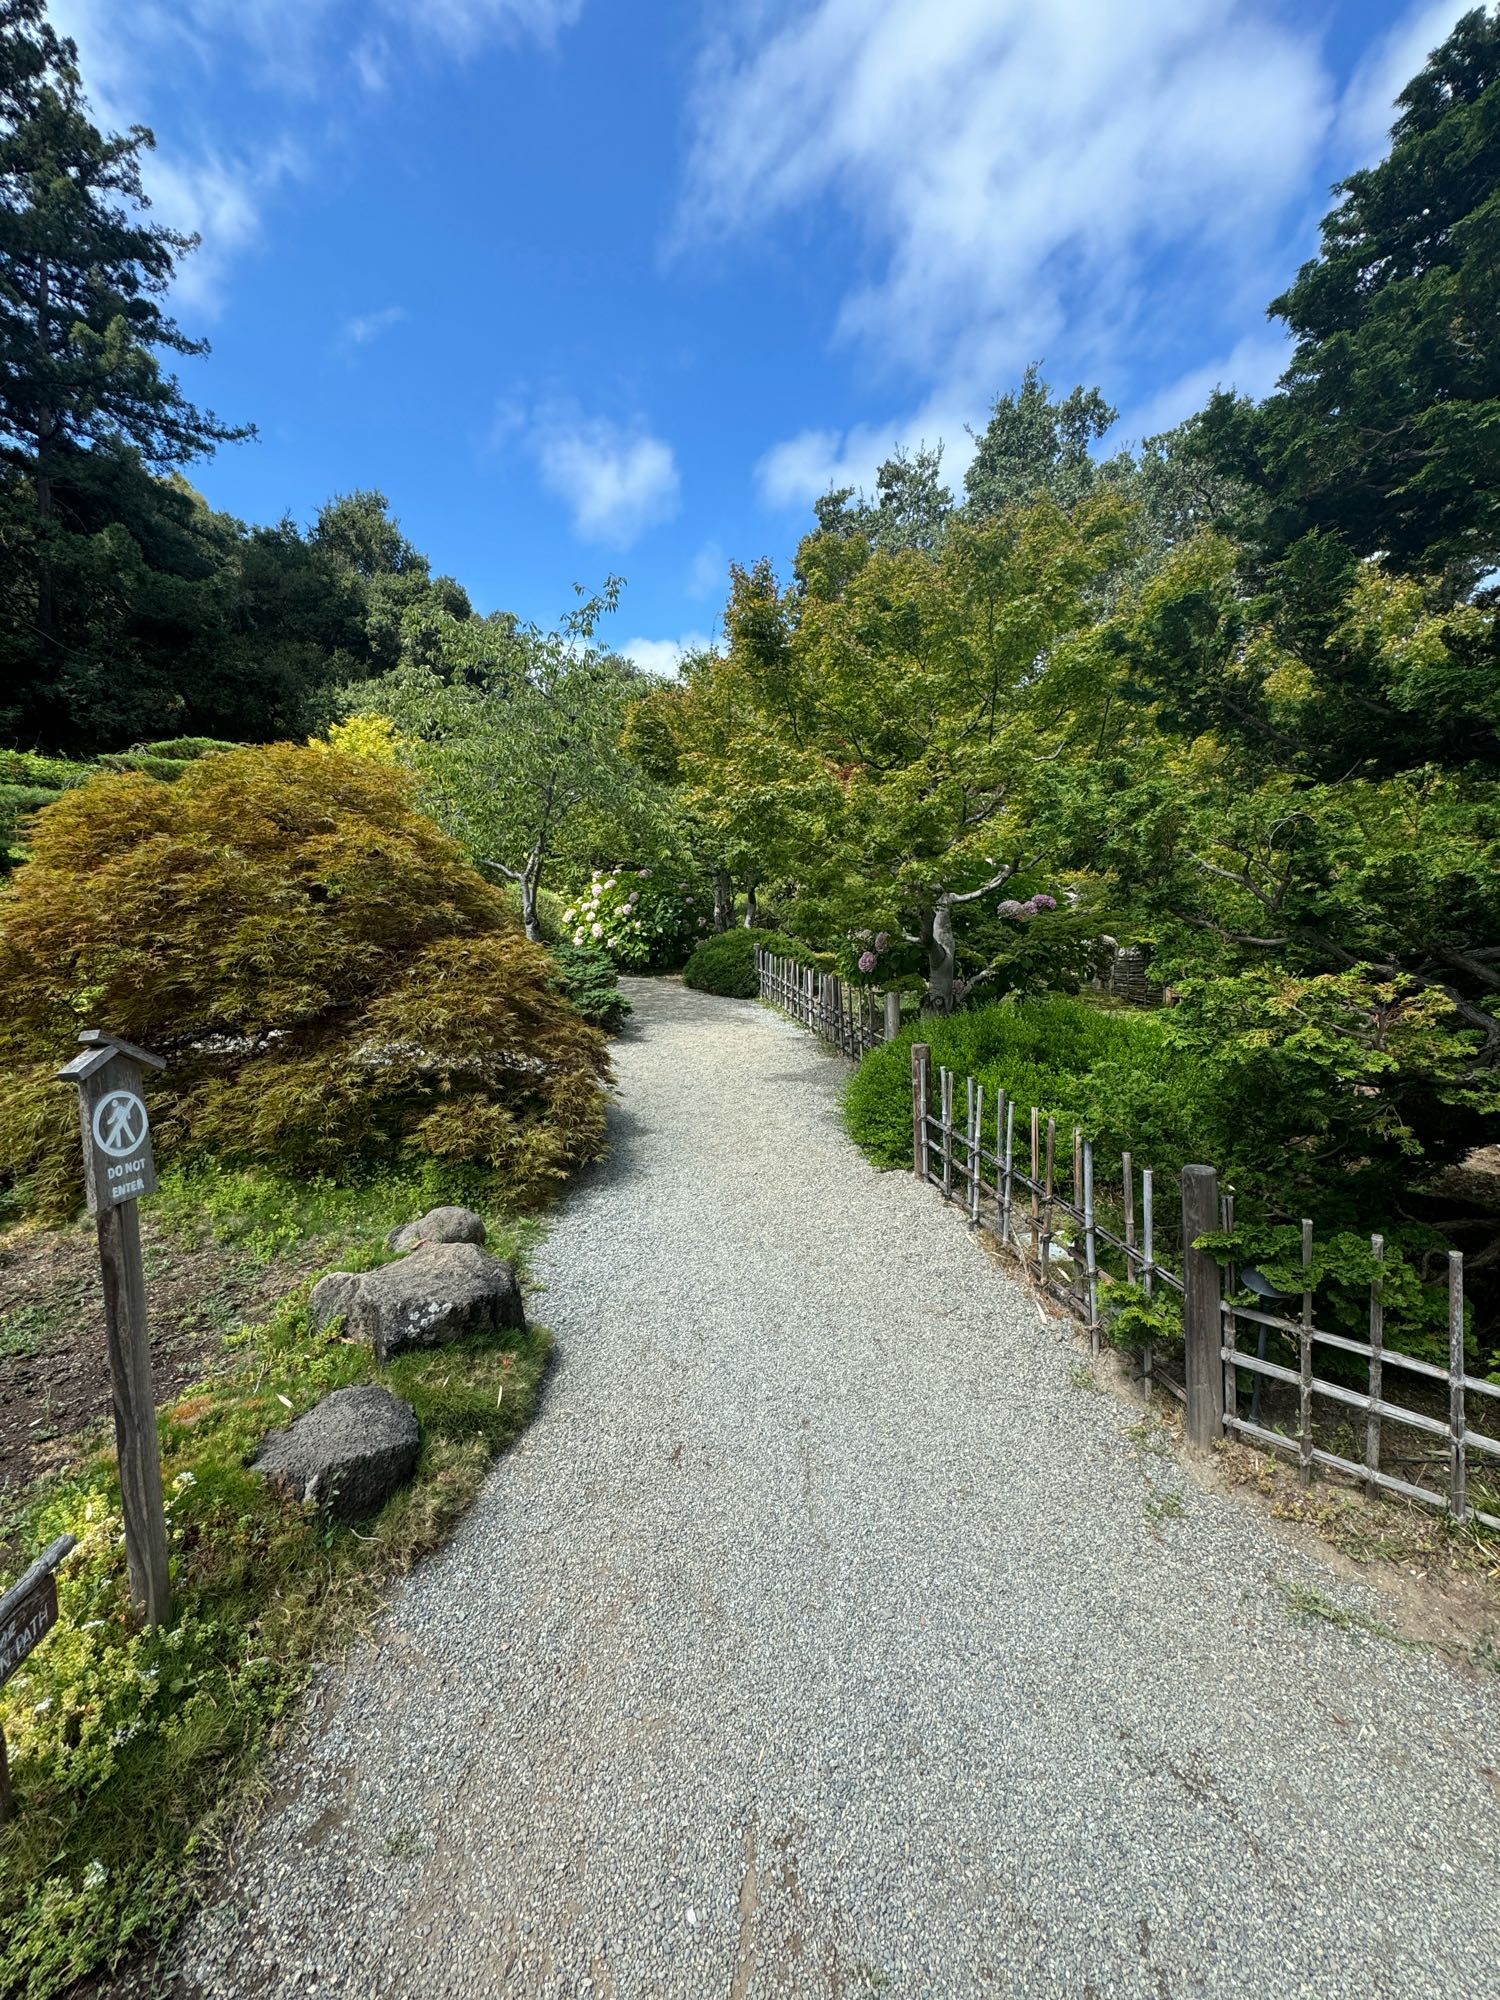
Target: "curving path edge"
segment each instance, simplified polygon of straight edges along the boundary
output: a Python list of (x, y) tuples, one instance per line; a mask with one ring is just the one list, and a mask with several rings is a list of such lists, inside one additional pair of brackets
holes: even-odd
[(619, 1047), (613, 1154), (570, 1194), (542, 1255), (536, 1314), (556, 1328), (560, 1358), (540, 1419), (495, 1472), (457, 1538), (402, 1586), (375, 1642), (322, 1681), (275, 1803), (181, 1943), (178, 1991), (233, 2000), (314, 1993), (386, 2000), (599, 1994), (626, 2000), (769, 2000), (769, 1995), (1245, 1997), (1486, 1995), (1500, 1991), (1500, 1716), (1494, 1691), (1378, 1637), (1290, 1617), (1283, 1586), (1297, 1579), (1362, 1612), (1380, 1608), (1229, 1497), (1201, 1490), (1112, 1397), (1078, 1385), (1074, 1337), (997, 1271), (930, 1191), (865, 1164), (838, 1118), (843, 1065), (769, 1011), (639, 980), (634, 1023)]

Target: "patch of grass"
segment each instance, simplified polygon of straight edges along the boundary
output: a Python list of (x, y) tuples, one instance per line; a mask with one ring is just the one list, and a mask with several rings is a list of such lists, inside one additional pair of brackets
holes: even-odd
[(32, 1304), (11, 1311), (0, 1324), (0, 1359), (26, 1357), (37, 1353), (45, 1343), (55, 1324), (54, 1316), (46, 1305)]
[(1159, 1525), (1166, 1520), (1184, 1518), (1186, 1513), (1185, 1504), (1178, 1494), (1168, 1491), (1151, 1491), (1142, 1504), (1146, 1517), (1153, 1525)]
[(1076, 1360), (1069, 1364), (1068, 1378), (1071, 1386), (1076, 1389), (1085, 1390), (1095, 1390), (1099, 1387), (1093, 1367), (1086, 1361)]
[[(437, 1204), (463, 1203), (491, 1215), (499, 1202), (497, 1178), (479, 1169), (466, 1171), (428, 1162), (339, 1182), (315, 1175), (297, 1176), (263, 1167), (229, 1169), (205, 1160), (167, 1170), (152, 1204), (153, 1215), (171, 1238), (192, 1245), (209, 1238), (223, 1245), (242, 1246), (256, 1261), (267, 1261), (309, 1241), (325, 1247), (332, 1256), (347, 1250), (382, 1254), (385, 1235)], [(522, 1217), (491, 1231), (490, 1249), (500, 1256), (524, 1257), (544, 1225), (536, 1217)]]
[(1172, 1439), (1167, 1427), (1153, 1417), (1148, 1416), (1126, 1428), (1124, 1436), (1134, 1447), (1139, 1455), (1172, 1456)]
[(1300, 1580), (1277, 1577), (1274, 1582), (1290, 1613), (1307, 1620), (1320, 1620), (1346, 1632), (1358, 1632), (1402, 1644), (1409, 1643), (1389, 1623), (1341, 1605), (1316, 1587)]
[[(493, 1457), (523, 1428), (536, 1408), (552, 1345), (543, 1328), (399, 1356), (384, 1368), (335, 1330), (311, 1331), (302, 1289), (261, 1325), (235, 1335), (229, 1372), (187, 1391), (162, 1412), (162, 1448), (173, 1562), (173, 1624), (159, 1634), (135, 1631), (130, 1613), (115, 1468), (108, 1452), (30, 1495), (8, 1525), (17, 1544), (32, 1551), (68, 1531), (80, 1541), (60, 1576), (61, 1620), (0, 1694), (20, 1815), (0, 1836), (0, 1991), (45, 2000), (172, 1928), (254, 1785), (259, 1762), (316, 1663), (335, 1653), (370, 1621), (391, 1579), (443, 1539), (478, 1488)], [(248, 1466), (261, 1439), (333, 1388), (380, 1380), (415, 1406), (424, 1434), (417, 1476), (372, 1521), (344, 1530), (274, 1494)], [(334, 1230), (356, 1219), (315, 1188), (302, 1211)], [(246, 1207), (250, 1231), (289, 1227), (262, 1188)], [(371, 1261), (381, 1254), (365, 1217), (360, 1231)], [(416, 1212), (406, 1191), (393, 1221)]]

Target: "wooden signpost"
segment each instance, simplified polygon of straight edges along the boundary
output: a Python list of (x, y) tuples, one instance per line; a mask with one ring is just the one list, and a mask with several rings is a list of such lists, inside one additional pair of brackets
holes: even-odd
[(163, 1069), (163, 1060), (123, 1040), (92, 1029), (79, 1034), (85, 1051), (59, 1071), (59, 1077), (78, 1086), (87, 1204), (96, 1219), (103, 1284), (111, 1388), (130, 1586), (137, 1612), (148, 1626), (166, 1622), (169, 1612), (168, 1549), (151, 1367), (137, 1199), (157, 1188), (147, 1107), (141, 1088), (143, 1067)]
[[(0, 1600), (0, 1686), (6, 1681), (58, 1619), (56, 1571), (75, 1544), (75, 1537), (65, 1535), (52, 1544)], [(0, 1825), (15, 1816), (4, 1735), (0, 1729)]]

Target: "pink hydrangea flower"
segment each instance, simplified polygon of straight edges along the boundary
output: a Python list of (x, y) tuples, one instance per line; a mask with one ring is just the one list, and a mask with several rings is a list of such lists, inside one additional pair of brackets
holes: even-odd
[(890, 934), (883, 931), (878, 933), (874, 941), (876, 952), (885, 952), (890, 942)]
[(877, 962), (876, 956), (874, 952), (868, 950), (860, 954), (858, 961), (858, 967), (861, 972), (868, 973), (875, 969)]

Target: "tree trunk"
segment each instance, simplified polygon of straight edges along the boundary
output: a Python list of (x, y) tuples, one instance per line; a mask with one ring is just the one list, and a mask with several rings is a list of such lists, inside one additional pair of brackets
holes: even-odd
[[(55, 615), (53, 574), (49, 543), (54, 506), (53, 489), (50, 471), (55, 415), (50, 406), (43, 405), (36, 415), (36, 459), (34, 471), (34, 493), (39, 524), (36, 617), (37, 628), (43, 639), (50, 644), (54, 637)], [(50, 273), (48, 260), (43, 257), (39, 271), (39, 300), (38, 327), (40, 343), (44, 352), (50, 355)]]
[(955, 994), (956, 954), (952, 905), (945, 897), (940, 897), (932, 911), (922, 916), (921, 937), (927, 960), (927, 986), (926, 1006), (930, 1011), (946, 1014), (953, 1010)]
[(538, 896), (542, 867), (542, 857), (533, 850), (522, 872), (520, 880), (523, 927), (527, 938), (535, 942), (542, 942), (542, 934), (538, 914)]
[(733, 919), (733, 888), (731, 878), (727, 870), (717, 869), (714, 874), (714, 901), (713, 928), (716, 933), (722, 933), (731, 926)]
[(746, 909), (743, 923), (746, 930), (758, 928), (758, 911), (757, 886), (753, 880), (746, 885)]

